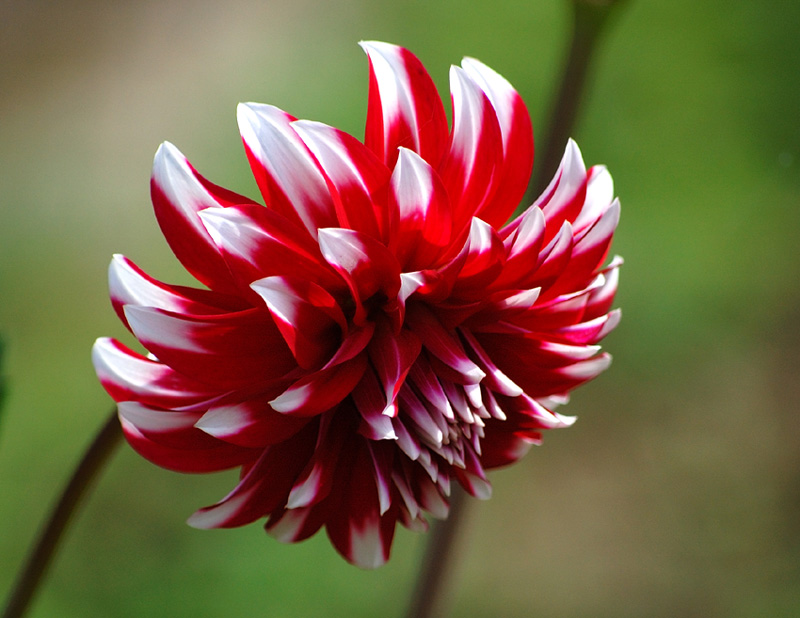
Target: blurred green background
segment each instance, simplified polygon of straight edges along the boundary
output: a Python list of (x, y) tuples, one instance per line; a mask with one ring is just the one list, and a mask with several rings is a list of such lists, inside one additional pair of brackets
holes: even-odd
[[(588, 163), (608, 164), (624, 209), (613, 251), (626, 257), (618, 299), (624, 321), (604, 345), (616, 358), (609, 372), (576, 394), (567, 411), (581, 418), (572, 429), (553, 433), (519, 465), (493, 474), (494, 499), (473, 505), (456, 575), (453, 606), (455, 616), (668, 617), (800, 616), (800, 285), (800, 2), (630, 1), (606, 34), (575, 135)], [(0, 7), (0, 318), (8, 388), (0, 429), (0, 594), (5, 594), (38, 526), (78, 458), (112, 406), (94, 378), (88, 351), (97, 335), (125, 336), (107, 301), (106, 268), (112, 252), (126, 253), (148, 272), (167, 281), (189, 282), (159, 234), (149, 203), (150, 158), (162, 140), (173, 141), (205, 175), (221, 185), (255, 196), (235, 124), (235, 104), (242, 99), (273, 103), (301, 117), (324, 121), (361, 136), (366, 107), (367, 62), (356, 41), (378, 38), (407, 46), (420, 56), (446, 97), (448, 66), (470, 54), (504, 74), (522, 92), (541, 137), (568, 38), (569, 14), (565, 0), (423, 1), (399, 0), (170, 2), (3, 0)], [(232, 474), (195, 477), (166, 472), (135, 456), (127, 446), (119, 450), (70, 532), (31, 617), (401, 616), (425, 538), (400, 530), (390, 564), (374, 572), (362, 572), (340, 560), (322, 534), (298, 546), (281, 546), (256, 525), (232, 531), (197, 531), (183, 523), (195, 509), (220, 499), (232, 485)]]

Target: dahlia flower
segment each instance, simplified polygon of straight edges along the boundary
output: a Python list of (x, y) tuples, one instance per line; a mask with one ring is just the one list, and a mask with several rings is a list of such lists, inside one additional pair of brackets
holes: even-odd
[(115, 256), (110, 267), (110, 296), (118, 316), (148, 353), (142, 354), (113, 339), (99, 339), (92, 354), (99, 379), (116, 403), (126, 439), (139, 454), (166, 469), (196, 473), (240, 468), (240, 481), (226, 497), (192, 515), (188, 523), (199, 528), (235, 527), (267, 517), (266, 530), (285, 543), (306, 539), (324, 526), (333, 545), (350, 563), (373, 568), (387, 560), (397, 522), (415, 531), (427, 528), (426, 515), (446, 518), (452, 481), (480, 499), (491, 494), (485, 471), (514, 462), (541, 439), (542, 430), (569, 426), (574, 420), (553, 411), (571, 389), (599, 375), (611, 361), (596, 345), (618, 322), (619, 312), (609, 310), (617, 287), (618, 258), (603, 266), (620, 213), (609, 173), (601, 165), (586, 170), (576, 143), (568, 142), (561, 166), (547, 190), (524, 212), (508, 222), (526, 190), (534, 156), (529, 114), (519, 95), (503, 77), (471, 57), (451, 69), (452, 129), (431, 78), (411, 52), (385, 43), (363, 42), (370, 63), (365, 141), (319, 122), (300, 120), (273, 106), (251, 103), (239, 105), (238, 122), (248, 160), (265, 205), (206, 181), (174, 146), (165, 142), (156, 153), (150, 186), (157, 221), (176, 257), (204, 288), (168, 285), (150, 277), (124, 256)]

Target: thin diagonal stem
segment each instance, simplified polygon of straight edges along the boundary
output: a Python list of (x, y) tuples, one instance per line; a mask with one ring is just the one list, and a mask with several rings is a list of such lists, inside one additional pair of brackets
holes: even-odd
[[(568, 139), (572, 135), (586, 88), (591, 63), (597, 54), (598, 44), (611, 16), (618, 5), (624, 4), (624, 0), (571, 0), (573, 22), (572, 37), (563, 74), (552, 108), (542, 155), (537, 159), (537, 167), (530, 187), (532, 196), (539, 195), (546, 187), (558, 167)], [(529, 204), (532, 200), (526, 199), (524, 203)]]
[(445, 615), (447, 590), (452, 579), (453, 567), (457, 553), (454, 548), (464, 521), (469, 499), (465, 491), (459, 485), (454, 485), (450, 500), (450, 510), (447, 520), (434, 522), (426, 547), (422, 563), (411, 598), (411, 603), (406, 614), (406, 618), (426, 618)]
[(86, 494), (100, 471), (121, 440), (122, 434), (115, 409), (87, 450), (63, 492), (47, 523), (44, 527), (25, 564), (16, 581), (2, 618), (18, 618), (23, 616), (49, 566), (63, 534), (82, 499)]

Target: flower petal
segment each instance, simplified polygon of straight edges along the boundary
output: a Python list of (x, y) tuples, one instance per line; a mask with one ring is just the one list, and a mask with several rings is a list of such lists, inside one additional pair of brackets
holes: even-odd
[(396, 221), (390, 231), (389, 248), (395, 253), (405, 272), (432, 267), (448, 248), (451, 237), (451, 217), (449, 197), (438, 175), (428, 163), (413, 151), (400, 147), (397, 163), (392, 174), (388, 207)]
[(270, 275), (292, 274), (320, 284), (330, 289), (344, 288), (343, 283), (323, 260), (317, 243), (302, 230), (278, 213), (256, 205), (221, 209), (209, 209), (202, 212), (200, 217), (214, 240), (241, 289), (249, 292), (249, 285), (254, 281)]
[(454, 232), (458, 233), (469, 224), (470, 219), (490, 203), (496, 188), (496, 171), (502, 160), (503, 148), (501, 133), (496, 114), (486, 95), (465, 71), (457, 67), (451, 67), (450, 80), (453, 108), (453, 127), (449, 152), (442, 164), (438, 169), (451, 201), (454, 223)]
[(294, 358), (266, 312), (255, 309), (222, 315), (206, 316), (185, 315), (144, 307), (126, 306), (125, 313), (134, 335), (151, 352), (163, 362), (185, 375), (221, 388), (232, 388), (265, 384), (280, 378), (295, 366)]
[(259, 451), (248, 449), (218, 441), (205, 434), (193, 426), (198, 415), (194, 413), (165, 411), (151, 408), (135, 402), (120, 402), (118, 409), (123, 432), (130, 445), (141, 455), (159, 466), (179, 472), (200, 473), (219, 471), (244, 464), (258, 457)]
[(268, 403), (268, 395), (257, 399), (251, 399), (238, 403), (211, 407), (195, 424), (198, 429), (220, 440), (244, 447), (260, 448), (283, 441), (300, 431), (308, 421), (301, 418), (284, 415), (274, 411)]
[(527, 189), (532, 168), (534, 151), (533, 134), (529, 113), (521, 97), (508, 81), (493, 70), (474, 58), (463, 58), (462, 68), (487, 96), (493, 107), (498, 121), (503, 143), (503, 158), (498, 172), (497, 189), (493, 197), (476, 215), (497, 229), (507, 221), (521, 201)]
[(346, 326), (345, 318), (333, 297), (323, 288), (309, 281), (296, 277), (268, 277), (254, 282), (251, 286), (266, 302), (275, 323), (300, 367), (307, 369), (320, 366), (328, 360), (341, 342), (342, 333)]
[(388, 168), (363, 144), (348, 134), (322, 123), (300, 120), (291, 125), (315, 157), (331, 186), (331, 191), (340, 227), (357, 230), (376, 239), (385, 239), (388, 232), (388, 222), (383, 204), (390, 175)]
[(448, 133), (446, 115), (436, 88), (420, 61), (407, 49), (380, 42), (370, 41), (359, 43), (368, 55), (370, 68), (369, 95), (365, 136), (365, 143), (389, 168), (393, 168), (398, 156), (397, 148), (402, 147), (413, 150), (434, 167), (438, 166), (446, 150)]
[(218, 393), (215, 389), (180, 374), (167, 365), (147, 358), (131, 350), (122, 344), (110, 338), (101, 338), (96, 341), (92, 350), (92, 358), (95, 370), (102, 385), (115, 401), (136, 401), (144, 405), (160, 408), (184, 408), (206, 404), (210, 400), (215, 399)]
[(295, 119), (285, 112), (273, 106), (254, 103), (242, 103), (237, 110), (239, 128), (251, 168), (268, 207), (277, 211), (290, 220), (304, 227), (315, 239), (317, 228), (336, 226), (336, 214), (325, 179), (312, 155), (290, 124)]
[(386, 299), (396, 299), (401, 287), (400, 266), (396, 259), (385, 246), (375, 239), (355, 231), (339, 228), (327, 228), (319, 230), (319, 241), (322, 254), (325, 259), (347, 282), (357, 306), (363, 310), (363, 303), (378, 292), (382, 292)]
[(229, 292), (235, 289), (230, 280), (230, 275), (218, 250), (196, 214), (200, 211), (210, 207), (224, 207), (236, 204), (253, 204), (251, 200), (212, 184), (200, 175), (177, 148), (168, 142), (164, 142), (159, 148), (155, 156), (151, 181), (151, 196), (156, 217), (169, 246), (187, 270), (202, 283), (215, 290)]

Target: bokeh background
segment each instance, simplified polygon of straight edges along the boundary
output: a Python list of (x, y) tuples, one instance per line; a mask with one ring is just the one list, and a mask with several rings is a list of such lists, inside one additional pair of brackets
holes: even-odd
[[(575, 394), (568, 411), (580, 417), (573, 429), (552, 433), (519, 466), (493, 474), (494, 499), (473, 505), (455, 575), (454, 616), (528, 616), (608, 618), (800, 616), (800, 248), (800, 3), (631, 0), (613, 23), (602, 44), (575, 136), (588, 163), (608, 164), (624, 209), (613, 251), (626, 257), (618, 300), (625, 318), (604, 345), (616, 358), (609, 372)], [(537, 136), (542, 135), (570, 31), (566, 0), (492, 0), (202, 1), (1, 0), (0, 5), (0, 316), (8, 390), (0, 424), (0, 591), (3, 595), (58, 490), (112, 405), (95, 380), (88, 351), (97, 335), (125, 336), (107, 301), (106, 268), (112, 253), (123, 252), (159, 279), (188, 282), (160, 235), (149, 204), (150, 161), (160, 141), (171, 140), (214, 182), (256, 196), (234, 121), (239, 100), (263, 101), (361, 135), (366, 108), (367, 62), (356, 41), (376, 38), (408, 46), (423, 60), (446, 97), (448, 65), (474, 55), (506, 76), (527, 100)], [(154, 467), (122, 447), (69, 532), (31, 617), (401, 616), (425, 538), (400, 530), (390, 564), (374, 572), (359, 571), (337, 556), (322, 534), (296, 547), (280, 545), (255, 525), (231, 531), (197, 531), (183, 524), (187, 515), (225, 495), (233, 475), (183, 476)]]

